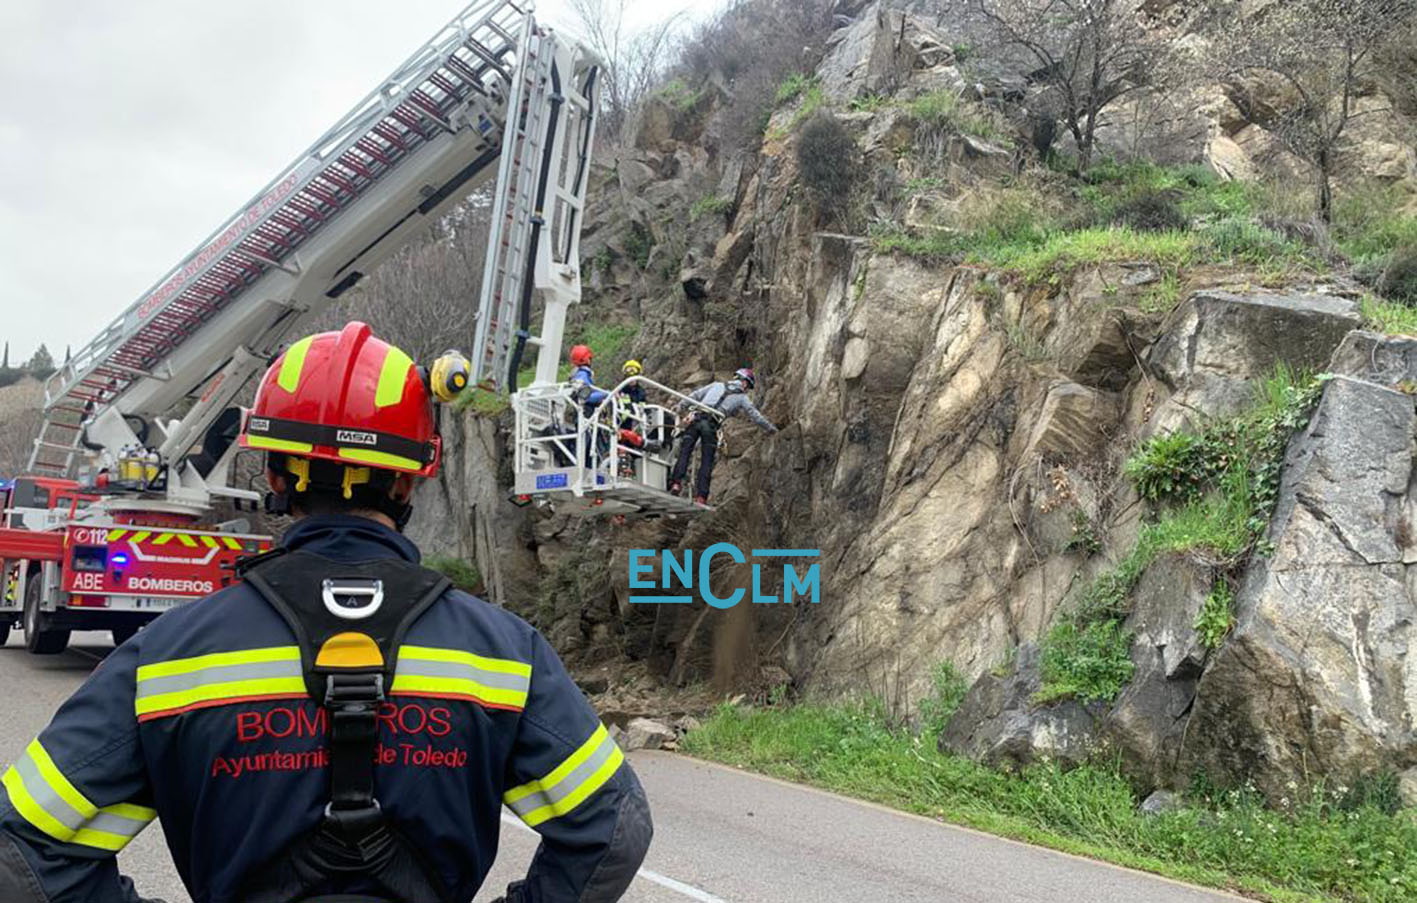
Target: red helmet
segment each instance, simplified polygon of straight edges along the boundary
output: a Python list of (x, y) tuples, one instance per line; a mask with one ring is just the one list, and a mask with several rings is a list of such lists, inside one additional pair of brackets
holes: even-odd
[(581, 344), (572, 347), (570, 351), (570, 361), (572, 365), (577, 367), (589, 365), (593, 358), (593, 352), (587, 345)]
[(437, 475), (441, 443), (437, 431), (432, 399), (419, 369), (405, 352), (374, 337), (367, 323), (351, 322), (340, 331), (315, 334), (295, 342), (273, 362), (260, 383), (254, 404), (240, 437), (242, 447), (284, 453), (298, 457), (320, 459), (347, 465), (413, 473), (425, 478)]

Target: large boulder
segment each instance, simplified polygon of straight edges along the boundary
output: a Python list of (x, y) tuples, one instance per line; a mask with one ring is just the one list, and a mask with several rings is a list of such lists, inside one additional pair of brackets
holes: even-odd
[(1172, 783), (1176, 776), (1175, 766), (1206, 652), (1193, 625), (1212, 586), (1210, 568), (1182, 556), (1166, 556), (1151, 564), (1133, 591), (1133, 610), (1125, 626), (1133, 635), (1131, 657), (1134, 675), (1106, 717), (1103, 734), (1120, 757), (1125, 773), (1147, 790)]
[(1057, 381), (1050, 386), (1034, 429), (1030, 435), (1023, 460), (1032, 460), (1036, 457), (1050, 460), (1083, 458), (1096, 451), (1116, 427), (1121, 411), (1120, 399), (1116, 394), (1097, 390), (1064, 380)]
[(1350, 376), (1392, 388), (1407, 387), (1407, 383), (1417, 383), (1417, 337), (1393, 337), (1369, 331), (1355, 331), (1348, 334), (1335, 352), (1328, 368), (1331, 373)]
[(940, 751), (962, 755), (991, 766), (1015, 768), (1048, 759), (1071, 767), (1083, 763), (1095, 752), (1101, 706), (1068, 701), (1045, 706), (1034, 705), (1033, 698), (1041, 688), (1041, 655), (1037, 645), (1027, 644), (1019, 648), (1013, 670), (1004, 675), (988, 671), (974, 683), (938, 741)]
[(1204, 672), (1188, 728), (1180, 767), (1235, 781), (1250, 779), (1272, 797), (1284, 796), (1288, 782), (1309, 782), (1318, 774), (1340, 781), (1359, 774), (1402, 770), (1417, 763), (1417, 657), (1411, 649), (1417, 627), (1417, 588), (1409, 564), (1417, 561), (1412, 528), (1417, 501), (1413, 488), (1414, 403), (1408, 395), (1368, 382), (1338, 376), (1329, 383), (1308, 430), (1293, 441), (1270, 535), (1274, 554), (1253, 564), (1239, 595), (1237, 627)]
[(940, 33), (921, 18), (876, 3), (861, 12), (854, 22), (834, 33), (830, 40), (826, 56), (817, 70), (825, 95), (833, 101), (848, 102), (862, 96), (893, 92), (918, 71), (934, 72), (934, 82), (953, 88), (962, 82), (950, 65), (955, 57), (951, 46)]
[(1297, 293), (1204, 291), (1192, 295), (1175, 310), (1146, 358), (1151, 371), (1175, 393), (1159, 407), (1151, 425), (1155, 432), (1186, 426), (1196, 427), (1203, 418), (1235, 414), (1254, 398), (1255, 380), (1267, 376), (1282, 362), (1298, 370), (1322, 371), (1347, 333), (1362, 326), (1358, 303), (1350, 298), (1314, 292)]

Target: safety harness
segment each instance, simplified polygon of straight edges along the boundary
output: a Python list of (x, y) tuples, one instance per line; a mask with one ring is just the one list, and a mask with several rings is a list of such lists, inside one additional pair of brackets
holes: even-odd
[(307, 552), (278, 550), (250, 561), (240, 569), (246, 581), (282, 615), (298, 641), (307, 693), (328, 712), (328, 751), (330, 767), (330, 798), (319, 826), (250, 875), (240, 899), (250, 903), (452, 903), (441, 881), (420, 852), (388, 820), (375, 795), (374, 782), (379, 710), (392, 686), (399, 646), (409, 626), (450, 587), (447, 577), (397, 558), (353, 563), (337, 562)]

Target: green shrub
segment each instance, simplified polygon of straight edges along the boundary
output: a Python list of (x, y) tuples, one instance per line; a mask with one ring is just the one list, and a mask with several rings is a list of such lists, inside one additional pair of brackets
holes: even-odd
[(624, 243), (624, 249), (628, 257), (643, 271), (647, 268), (651, 254), (655, 244), (651, 231), (640, 222), (636, 221), (631, 223), (629, 230)]
[[(1242, 415), (1214, 422), (1197, 435), (1168, 434), (1146, 441), (1124, 466), (1142, 496), (1150, 500), (1191, 504), (1198, 520), (1210, 520), (1215, 528), (1231, 525), (1241, 518), (1255, 540), (1264, 530), (1277, 497), (1284, 454), (1290, 437), (1306, 424), (1322, 390), (1323, 379), (1298, 373), (1282, 364), (1259, 385), (1254, 405)], [(1233, 547), (1236, 539), (1232, 535), (1224, 545)]]
[[(819, 81), (814, 78), (801, 83), (799, 92), (788, 96), (788, 100), (800, 97), (797, 107), (784, 127), (767, 132), (766, 137), (776, 140), (780, 140), (814, 117), (825, 106), (826, 98)], [(772, 109), (766, 109), (761, 122), (762, 129), (766, 130), (772, 115)]]
[(802, 182), (813, 194), (820, 205), (836, 207), (843, 205), (849, 197), (858, 169), (858, 151), (855, 141), (842, 123), (829, 113), (821, 113), (811, 118), (804, 127), (797, 146), (797, 158)]
[(1134, 666), (1129, 657), (1131, 638), (1118, 621), (1104, 620), (1081, 624), (1065, 621), (1056, 625), (1050, 630), (1042, 647), (1041, 667), (1043, 686), (1033, 701), (1043, 704), (1065, 698), (1074, 698), (1085, 701), (1114, 699), (1132, 677)]
[(705, 215), (710, 214), (716, 215), (726, 213), (734, 207), (734, 201), (733, 197), (711, 196), (705, 196), (696, 201), (690, 208), (690, 221), (696, 221)]
[(627, 356), (634, 339), (638, 336), (640, 330), (637, 326), (615, 323), (589, 322), (567, 330), (567, 345), (584, 344), (591, 348), (595, 356), (595, 364), (606, 373), (617, 374), (623, 357)]
[(1200, 435), (1184, 433), (1172, 433), (1153, 438), (1145, 443), (1125, 464), (1125, 472), (1131, 479), (1142, 497), (1152, 501), (1194, 496), (1213, 475), (1218, 462), (1211, 448)]
[(1173, 268), (1168, 268), (1163, 273), (1160, 280), (1146, 290), (1138, 302), (1139, 309), (1144, 313), (1168, 313), (1174, 309), (1181, 299), (1183, 288), (1179, 272)]
[(475, 565), (461, 559), (443, 556), (434, 556), (424, 560), (424, 565), (448, 577), (455, 587), (470, 593), (482, 591), (482, 576)]
[(1373, 260), (1385, 261), (1391, 253), (1400, 248), (1417, 245), (1417, 217), (1410, 214), (1412, 198), (1405, 187), (1371, 182), (1341, 192), (1336, 196), (1332, 232), (1333, 239), (1345, 256), (1356, 263)]
[(1103, 547), (1096, 526), (1086, 512), (1079, 508), (1075, 508), (1071, 514), (1072, 526), (1072, 533), (1065, 547), (1065, 552), (1079, 553), (1085, 556), (1089, 556), (1099, 553)]
[(949, 661), (942, 661), (931, 671), (931, 693), (918, 703), (921, 732), (924, 736), (934, 738), (943, 733), (948, 723), (958, 709), (968, 691), (968, 683)]
[(1144, 232), (1158, 232), (1179, 231), (1189, 227), (1189, 219), (1180, 207), (1178, 193), (1170, 190), (1149, 190), (1129, 196), (1118, 205), (1112, 221), (1114, 225), (1125, 226)]
[(817, 83), (815, 77), (798, 72), (790, 75), (778, 86), (773, 100), (778, 107), (796, 99), (811, 87)]
[(681, 112), (687, 112), (697, 105), (706, 93), (706, 88), (692, 89), (681, 79), (676, 78), (666, 84), (656, 92), (666, 103)]
[(852, 100), (847, 107), (853, 112), (875, 112), (889, 105), (891, 101), (889, 95), (872, 93), (860, 96)]
[(1204, 647), (1212, 650), (1218, 648), (1234, 624), (1234, 600), (1233, 593), (1227, 580), (1222, 576), (1216, 580), (1205, 600), (1193, 624)]
[(1377, 283), (1378, 292), (1388, 299), (1410, 307), (1417, 307), (1417, 244), (1403, 246), (1394, 250), (1387, 258)]

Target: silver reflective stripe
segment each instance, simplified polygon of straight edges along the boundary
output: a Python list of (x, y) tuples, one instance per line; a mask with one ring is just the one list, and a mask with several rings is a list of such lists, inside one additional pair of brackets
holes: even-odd
[(276, 678), (304, 677), (299, 660), (233, 664), (204, 668), (180, 674), (140, 679), (137, 684), (137, 700), (177, 692), (189, 691), (205, 686), (239, 681)]
[(91, 830), (105, 832), (131, 838), (136, 836), (146, 825), (150, 823), (151, 819), (138, 819), (116, 814), (108, 811), (100, 810), (98, 814), (84, 826)]
[(41, 775), (36, 764), (27, 752), (13, 766), (33, 800), (47, 813), (71, 831), (75, 831), (84, 826), (88, 819), (83, 813), (77, 811), (65, 800), (54, 791)]
[(42, 832), (58, 841), (84, 846), (112, 853), (120, 851), (156, 817), (155, 810), (134, 804), (118, 803), (100, 808), (75, 787), (60, 771), (39, 741), (34, 740), (15, 764), (0, 777), (11, 805), (18, 815)]
[(529, 693), (530, 680), (527, 676), (483, 669), (463, 662), (431, 661), (401, 654), (397, 667), (396, 675), (462, 679), (471, 680), (488, 687)]
[(546, 806), (553, 806), (580, 788), (617, 750), (614, 740), (607, 734), (592, 754), (583, 762), (551, 787), (537, 790), (508, 804), (515, 813), (525, 819), (534, 811)]

